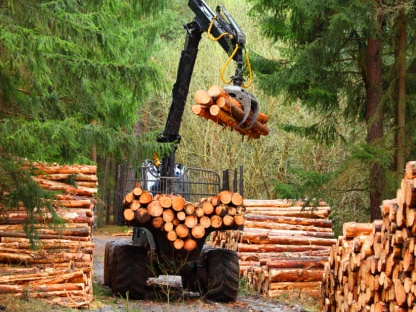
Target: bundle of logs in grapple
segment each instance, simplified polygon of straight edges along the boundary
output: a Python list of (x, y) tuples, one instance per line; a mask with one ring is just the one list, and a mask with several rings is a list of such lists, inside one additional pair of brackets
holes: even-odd
[(224, 191), (220, 191), (217, 195), (202, 199), (196, 203), (187, 202), (182, 196), (169, 194), (158, 194), (154, 196), (146, 190), (136, 187), (124, 197), (124, 218), (127, 223), (136, 223), (155, 228), (165, 232), (167, 240), (171, 242), (173, 247), (178, 250), (183, 249), (187, 251), (191, 251), (197, 247), (197, 240), (205, 238), (207, 233), (215, 229), (229, 229), (236, 226), (242, 226), (245, 220), (244, 215), (243, 197), (238, 192)]
[(260, 112), (259, 112), (256, 120), (252, 125), (253, 114), (250, 112), (247, 119), (242, 124), (241, 122), (244, 118), (245, 114), (242, 103), (231, 96), (220, 87), (218, 86), (213, 86), (207, 90), (209, 91), (199, 90), (194, 94), (194, 99), (197, 104), (192, 106), (192, 112), (197, 115), (214, 122), (225, 127), (236, 131), (243, 135), (247, 135), (249, 138), (256, 139), (262, 135), (264, 136), (268, 135), (269, 130), (266, 124), (268, 120), (268, 116)]

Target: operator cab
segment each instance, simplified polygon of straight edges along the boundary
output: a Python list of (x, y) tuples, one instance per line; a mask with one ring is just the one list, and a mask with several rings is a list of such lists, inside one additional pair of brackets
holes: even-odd
[(182, 164), (176, 163), (174, 169), (174, 177), (165, 177), (160, 175), (159, 167), (156, 167), (153, 161), (149, 160), (145, 160), (141, 167), (141, 177), (140, 181), (143, 189), (150, 192), (153, 196), (157, 194), (163, 194), (170, 193), (167, 189), (167, 185), (173, 185), (173, 193), (183, 196), (185, 198), (189, 197), (190, 192), (189, 187), (189, 182), (186, 174), (187, 168)]

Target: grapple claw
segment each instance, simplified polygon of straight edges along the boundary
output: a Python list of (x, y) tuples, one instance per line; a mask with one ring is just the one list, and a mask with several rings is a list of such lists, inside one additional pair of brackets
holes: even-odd
[(228, 94), (239, 101), (243, 106), (244, 111), (244, 115), (238, 126), (242, 125), (246, 122), (249, 117), (250, 111), (252, 112), (251, 121), (249, 125), (244, 129), (249, 129), (253, 127), (257, 119), (259, 111), (258, 103), (256, 99), (253, 95), (242, 88), (243, 87), (232, 85), (234, 86), (225, 86), (224, 89)]

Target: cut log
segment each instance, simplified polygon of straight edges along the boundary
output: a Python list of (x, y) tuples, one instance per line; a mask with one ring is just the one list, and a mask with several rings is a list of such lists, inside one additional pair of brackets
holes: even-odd
[(123, 211), (124, 219), (127, 221), (132, 221), (134, 218), (135, 214), (133, 210), (129, 208)]
[(239, 193), (235, 192), (232, 194), (232, 198), (231, 201), (233, 205), (238, 206), (243, 204), (243, 196)]
[(175, 216), (175, 215), (172, 209), (164, 209), (162, 215), (164, 221), (167, 222), (172, 222), (174, 220)]
[(172, 197), (172, 209), (176, 211), (180, 211), (184, 209), (185, 205), (185, 199), (181, 196), (177, 195)]
[(211, 225), (211, 221), (210, 217), (209, 217), (205, 215), (201, 217), (200, 216), (199, 223), (200, 224), (206, 229), (210, 227)]
[(163, 218), (159, 216), (160, 217), (156, 217), (152, 218), (151, 223), (152, 221), (152, 226), (157, 229), (162, 228), (162, 227), (164, 223), (164, 222)]
[(151, 217), (147, 209), (145, 208), (139, 208), (139, 209), (135, 211), (135, 214), (134, 219), (139, 223), (145, 223), (149, 221)]
[(186, 217), (186, 213), (182, 210), (183, 211), (178, 211), (176, 214), (176, 218), (181, 221), (184, 221)]
[[(212, 198), (211, 200), (205, 200), (202, 204), (202, 208), (205, 215), (211, 215), (214, 211), (214, 206), (212, 202)], [(216, 205), (218, 205), (218, 202), (216, 202)], [(217, 196), (216, 198), (218, 198)]]
[(186, 203), (184, 209), (184, 210), (187, 215), (190, 215), (194, 214), (195, 210), (195, 208), (194, 204), (190, 203)]
[(222, 219), (221, 217), (217, 215), (213, 215), (213, 217), (212, 215), (210, 219), (211, 221), (211, 226), (214, 228), (220, 228), (222, 225)]
[(141, 205), (139, 200), (133, 200), (133, 201), (130, 205), (130, 209), (134, 210), (135, 211), (139, 209)]
[(204, 237), (205, 233), (205, 229), (201, 224), (197, 224), (192, 228), (191, 233), (194, 238), (199, 239), (203, 237)]
[[(330, 238), (328, 239), (334, 238), (334, 233), (325, 231), (324, 232), (310, 231), (285, 230), (274, 230), (258, 228), (245, 228), (244, 235), (249, 239), (254, 236), (271, 237), (279, 236), (284, 237), (308, 238), (310, 237), (315, 238)], [(367, 238), (367, 236), (362, 236), (363, 238)]]
[(184, 243), (183, 249), (187, 251), (191, 251), (195, 249), (197, 246), (197, 242), (193, 239), (189, 238), (185, 240)]
[(416, 190), (414, 184), (414, 179), (403, 179), (402, 186), (403, 186), (404, 200), (404, 201), (408, 207), (415, 207), (416, 205)]
[(329, 255), (332, 246), (320, 245), (295, 245), (287, 244), (289, 245), (271, 244), (254, 244), (238, 243), (238, 251), (241, 252), (267, 252), (265, 253), (272, 252), (292, 252), (315, 251), (324, 251)]
[(293, 290), (320, 289), (321, 287), (321, 281), (313, 281), (311, 282), (273, 282), (269, 283), (268, 288), (270, 290)]
[(194, 97), (194, 101), (198, 104), (208, 106), (215, 104), (212, 98), (208, 93), (207, 91), (203, 90), (199, 90), (195, 92)]
[(153, 197), (148, 191), (143, 190), (141, 195), (140, 196), (139, 200), (141, 204), (146, 205), (150, 203), (152, 201)]
[(41, 187), (45, 189), (57, 191), (62, 191), (71, 194), (76, 194), (74, 195), (93, 197), (95, 196), (97, 192), (97, 188), (77, 187), (73, 186), (73, 185), (60, 182), (54, 181), (49, 180), (36, 177), (32, 177), (33, 180)]
[(139, 198), (143, 191), (140, 187), (135, 187), (132, 191), (132, 192), (135, 197), (135, 198)]
[(300, 282), (321, 281), (324, 273), (324, 269), (310, 269), (306, 270), (302, 269), (297, 269), (270, 269), (269, 272), (268, 277), (271, 282), (287, 281)]
[(223, 217), (227, 214), (227, 210), (228, 210), (226, 205), (225, 204), (221, 204), (215, 207), (215, 214), (221, 217)]
[(226, 226), (232, 226), (234, 223), (234, 217), (230, 215), (225, 215), (223, 218), (223, 224)]
[(167, 239), (172, 242), (173, 242), (177, 239), (177, 235), (175, 231), (173, 230), (169, 231), (168, 231), (166, 235)]
[(266, 269), (278, 268), (282, 269), (286, 268), (287, 269), (294, 268), (311, 269), (316, 268), (323, 269), (328, 260), (328, 257), (305, 257), (299, 258), (293, 257), (287, 258), (280, 257), (266, 262)]
[(251, 128), (249, 129), (240, 127), (239, 124), (239, 120), (235, 119), (230, 113), (228, 113), (220, 108), (220, 107), (216, 105), (212, 105), (211, 107), (210, 105), (209, 111), (210, 115), (218, 119), (215, 121), (219, 124), (223, 124), (237, 131), (242, 135), (246, 135), (252, 138), (256, 138), (256, 139), (260, 137), (260, 134), (255, 131)]
[(174, 226), (172, 222), (164, 222), (163, 227), (164, 231), (168, 232), (173, 230), (174, 228)]
[(176, 228), (175, 230), (178, 237), (181, 238), (186, 238), (189, 234), (189, 228), (184, 224), (179, 224)]
[[(227, 114), (232, 116), (240, 123), (244, 116), (244, 110), (235, 105), (236, 100), (222, 97), (217, 99), (216, 104), (221, 110), (227, 112)], [(260, 135), (268, 135), (269, 130), (265, 124), (260, 122), (259, 117), (262, 118), (260, 114), (254, 123), (251, 129), (246, 129), (249, 133), (254, 135), (256, 133)], [(252, 120), (252, 114), (250, 114), (246, 121), (243, 125), (244, 126), (251, 124)], [(212, 114), (211, 108), (214, 106), (210, 106), (210, 113)], [(242, 127), (243, 131), (246, 128)]]
[[(217, 195), (215, 195), (211, 197), (210, 196), (209, 200), (214, 207), (218, 205), (220, 203), (219, 196)], [(214, 211), (213, 209), (211, 213)], [(206, 214), (208, 214), (207, 212)]]
[(225, 191), (221, 191), (218, 195), (221, 203), (225, 204), (226, 205), (231, 203), (232, 197), (232, 192), (227, 190), (223, 190)]
[(42, 163), (33, 163), (32, 165), (39, 170), (44, 173), (51, 174), (61, 173), (62, 174), (96, 174), (97, 170), (97, 166), (89, 165), (74, 164), (70, 165), (50, 165)]
[(160, 201), (156, 200), (154, 200), (147, 205), (147, 209), (149, 213), (149, 215), (153, 217), (157, 217), (161, 216), (163, 212), (163, 208)]
[(123, 204), (127, 205), (131, 204), (134, 199), (134, 195), (133, 192), (128, 192), (130, 193), (126, 194), (125, 198), (124, 196)]
[(232, 215), (230, 216), (235, 216), (237, 213), (237, 207), (229, 206), (227, 208), (227, 214)]
[(166, 209), (169, 208), (171, 208), (172, 204), (172, 200), (171, 196), (170, 196), (166, 194), (159, 194), (158, 201), (159, 201), (161, 206)]
[(196, 216), (194, 215), (189, 215), (187, 216), (186, 217), (184, 223), (188, 228), (193, 228), (198, 222), (198, 220)]
[(204, 216), (204, 209), (203, 211), (202, 207), (195, 207), (195, 216), (199, 218), (203, 216)]
[(194, 114), (199, 116), (205, 119), (213, 121), (213, 122), (222, 126), (225, 124), (216, 117), (211, 115), (209, 109), (209, 107), (203, 105), (195, 104), (197, 105), (193, 105), (191, 109)]
[[(226, 93), (224, 89), (218, 86), (214, 85), (209, 88), (207, 92), (209, 96), (210, 96), (216, 100), (216, 101), (220, 98), (229, 99), (232, 103), (234, 105), (240, 109), (243, 109), (243, 107), (239, 101), (234, 99), (230, 95)], [(257, 120), (263, 124), (267, 123), (268, 119), (268, 116), (260, 112), (258, 114)]]
[(174, 248), (177, 250), (181, 250), (184, 246), (184, 242), (183, 240), (178, 238), (179, 239), (176, 239), (173, 243)]
[(244, 215), (235, 215), (234, 218), (234, 222), (237, 226), (241, 226), (245, 224), (245, 219)]

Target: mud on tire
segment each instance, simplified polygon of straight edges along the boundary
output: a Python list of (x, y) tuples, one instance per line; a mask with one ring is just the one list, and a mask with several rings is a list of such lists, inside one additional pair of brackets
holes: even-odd
[(228, 302), (235, 301), (237, 297), (239, 285), (239, 276), (240, 272), (238, 255), (235, 251), (224, 249), (209, 248), (204, 250), (205, 264), (207, 272), (206, 281), (204, 281), (204, 293), (205, 297), (211, 300), (221, 302)]

